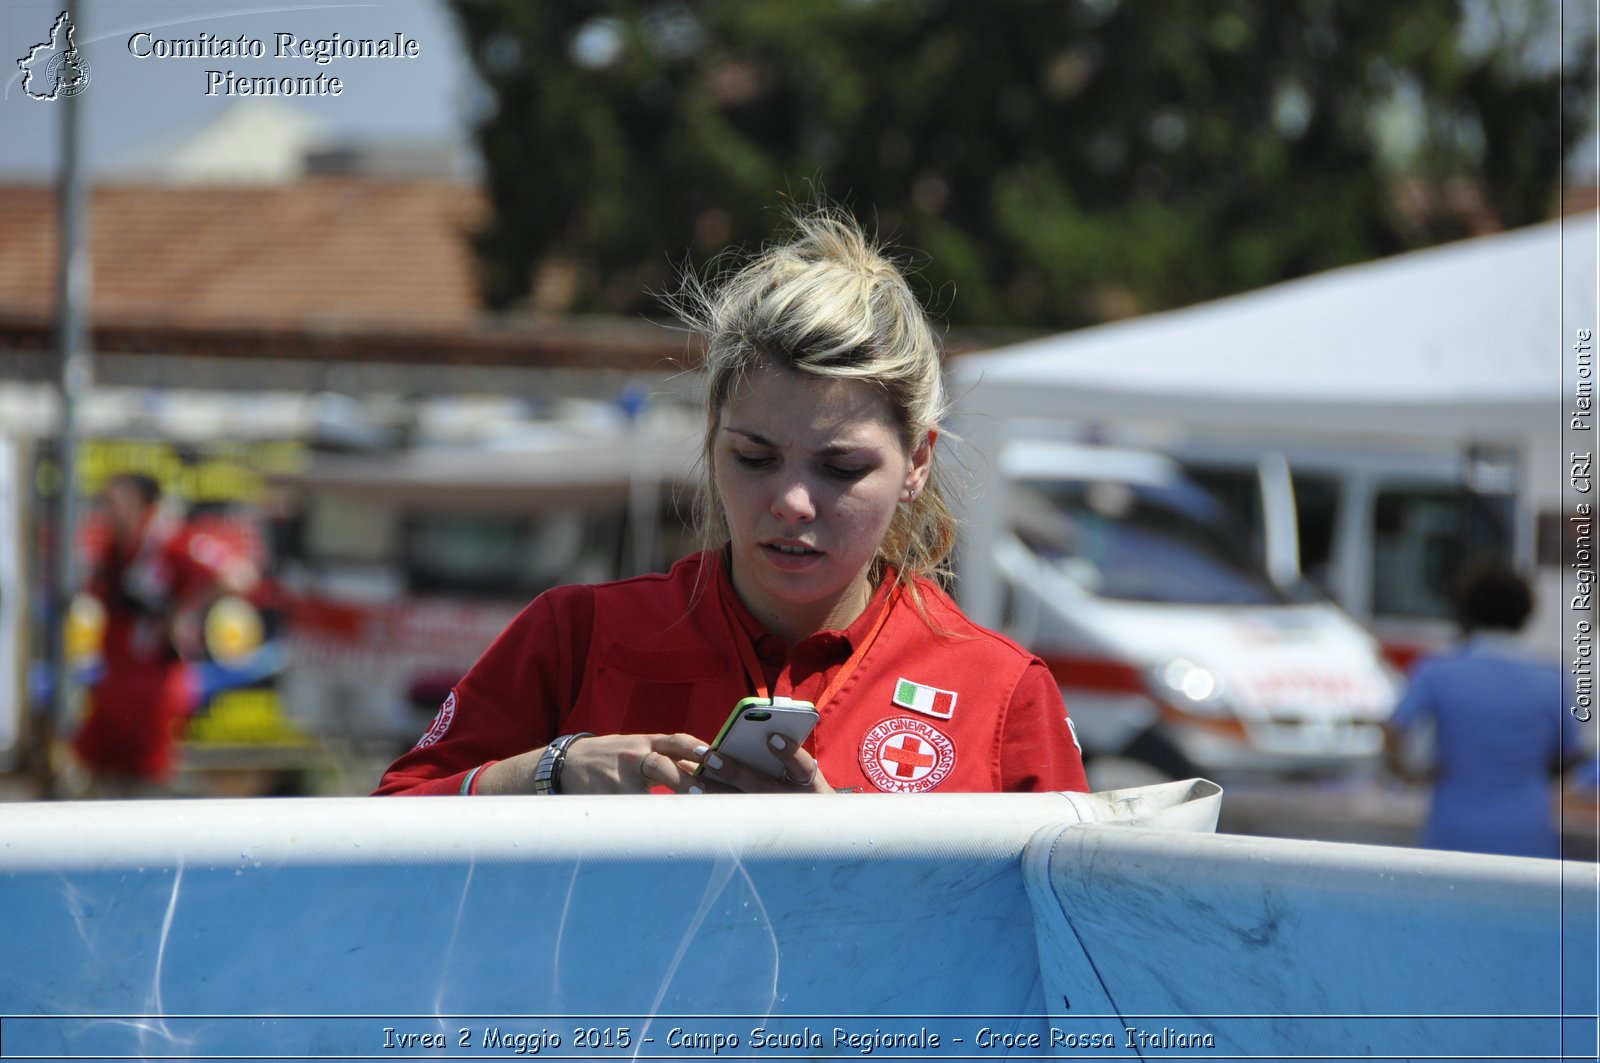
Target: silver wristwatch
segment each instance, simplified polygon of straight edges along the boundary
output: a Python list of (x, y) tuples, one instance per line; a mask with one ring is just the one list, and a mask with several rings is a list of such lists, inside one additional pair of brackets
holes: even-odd
[(586, 737), (593, 737), (593, 732), (580, 732), (573, 734), (560, 736), (547, 745), (536, 766), (533, 779), (533, 793), (537, 795), (561, 794), (560, 775), (568, 748), (575, 740)]

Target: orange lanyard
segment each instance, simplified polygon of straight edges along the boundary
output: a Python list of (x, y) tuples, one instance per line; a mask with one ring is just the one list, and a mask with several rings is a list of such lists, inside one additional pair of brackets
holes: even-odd
[[(819, 712), (844, 685), (857, 668), (884, 626), (897, 601), (901, 589), (897, 584), (890, 591), (868, 631), (825, 688), (815, 704)], [(764, 677), (764, 672), (744, 625), (730, 611), (728, 618), (744, 668), (757, 696), (764, 699), (771, 696)]]

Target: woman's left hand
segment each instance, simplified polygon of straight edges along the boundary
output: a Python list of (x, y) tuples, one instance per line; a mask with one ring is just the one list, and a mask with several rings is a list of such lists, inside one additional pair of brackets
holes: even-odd
[(712, 751), (705, 754), (706, 777), (728, 788), (747, 793), (834, 793), (813, 756), (805, 749), (780, 735), (771, 735), (768, 740), (768, 748), (784, 765), (784, 775), (775, 779), (740, 762)]

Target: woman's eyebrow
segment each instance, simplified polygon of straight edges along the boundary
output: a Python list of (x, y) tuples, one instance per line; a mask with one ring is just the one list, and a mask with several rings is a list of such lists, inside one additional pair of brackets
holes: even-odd
[[(854, 453), (867, 452), (875, 453), (879, 450), (875, 444), (866, 442), (855, 442), (844, 440), (830, 443), (816, 450), (816, 455), (828, 457)], [(730, 425), (724, 425), (723, 429), (728, 432), (739, 435), (758, 445), (776, 449), (780, 446), (758, 432), (752, 430)]]
[(819, 449), (816, 453), (820, 456), (831, 457), (853, 454), (875, 454), (879, 451), (875, 444), (861, 443), (837, 442)]
[(724, 424), (722, 430), (740, 435), (759, 445), (776, 448), (776, 444), (757, 432), (730, 425)]

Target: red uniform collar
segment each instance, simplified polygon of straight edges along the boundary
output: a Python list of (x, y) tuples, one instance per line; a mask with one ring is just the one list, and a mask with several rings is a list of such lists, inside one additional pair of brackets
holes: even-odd
[[(734, 620), (763, 658), (774, 657), (781, 662), (793, 648), (777, 636), (770, 633), (738, 597), (732, 581), (728, 548), (719, 551), (707, 553), (706, 562), (712, 568), (716, 592), (729, 617)], [(847, 647), (846, 652), (860, 645), (874, 626), (876, 618), (895, 586), (896, 572), (889, 568), (860, 614), (842, 630), (832, 629), (817, 632), (802, 641), (823, 637), (842, 638)]]
[[(727, 548), (715, 553), (708, 553), (705, 560), (712, 567), (716, 594), (730, 625), (730, 635), (737, 640), (743, 635), (744, 644), (736, 647), (747, 673), (759, 668), (761, 676), (749, 675), (753, 686), (770, 688), (795, 649), (768, 631), (739, 598), (733, 586)], [(892, 597), (897, 590), (894, 571), (889, 570), (860, 614), (846, 628), (818, 631), (795, 645), (810, 648), (813, 643), (823, 643), (812, 650), (819, 655), (846, 662), (847, 674), (850, 660), (866, 647), (882, 628), (887, 619), (885, 611), (893, 607)]]

